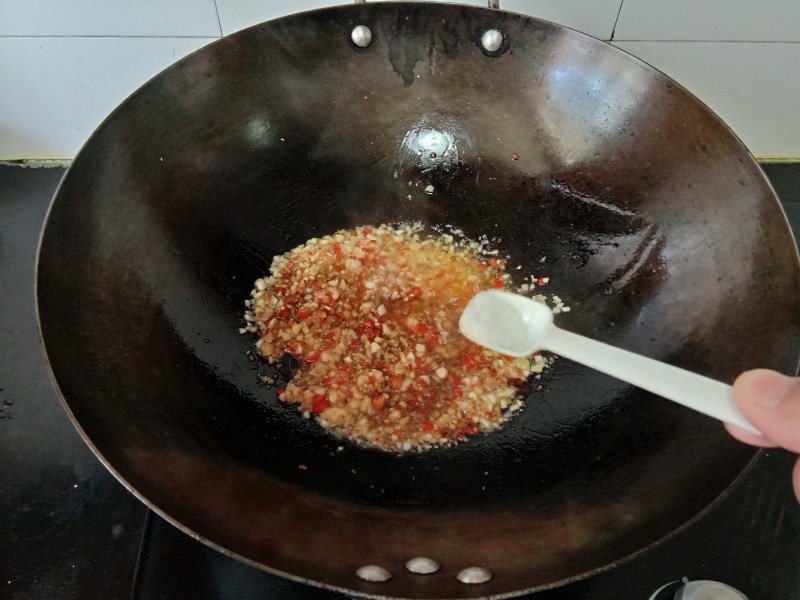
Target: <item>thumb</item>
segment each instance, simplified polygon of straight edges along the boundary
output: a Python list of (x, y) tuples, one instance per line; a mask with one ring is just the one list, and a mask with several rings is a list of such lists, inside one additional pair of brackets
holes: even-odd
[(800, 378), (788, 377), (774, 371), (759, 369), (743, 373), (736, 380), (733, 387), (734, 401), (744, 417), (763, 433), (763, 440), (752, 440), (740, 435), (735, 435), (742, 440), (760, 445), (776, 445), (794, 452), (800, 452)]

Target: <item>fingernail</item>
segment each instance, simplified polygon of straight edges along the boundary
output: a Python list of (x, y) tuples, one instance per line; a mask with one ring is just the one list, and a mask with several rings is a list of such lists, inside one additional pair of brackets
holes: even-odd
[(740, 384), (747, 399), (751, 402), (765, 408), (775, 408), (788, 396), (790, 391), (797, 383), (794, 378), (788, 377), (773, 371), (759, 369), (742, 374)]

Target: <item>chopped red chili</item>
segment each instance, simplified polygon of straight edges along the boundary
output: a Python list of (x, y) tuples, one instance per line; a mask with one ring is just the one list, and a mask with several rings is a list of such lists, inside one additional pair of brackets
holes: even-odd
[(311, 411), (315, 414), (320, 414), (327, 410), (331, 405), (328, 399), (321, 395), (315, 394), (312, 400)]

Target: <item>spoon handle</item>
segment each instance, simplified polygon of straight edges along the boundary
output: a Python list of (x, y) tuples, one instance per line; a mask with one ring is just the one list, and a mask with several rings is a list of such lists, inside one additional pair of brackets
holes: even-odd
[(559, 355), (573, 360), (710, 416), (761, 436), (757, 429), (745, 419), (733, 402), (733, 395), (731, 386), (707, 377), (637, 354), (554, 327), (547, 335), (547, 349)]

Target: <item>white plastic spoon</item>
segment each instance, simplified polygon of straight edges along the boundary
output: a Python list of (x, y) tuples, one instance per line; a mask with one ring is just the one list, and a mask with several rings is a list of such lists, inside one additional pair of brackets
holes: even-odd
[(563, 330), (554, 325), (552, 312), (546, 305), (523, 296), (497, 290), (478, 293), (469, 303), (460, 317), (459, 326), (462, 333), (473, 342), (500, 353), (516, 357), (526, 357), (539, 350), (548, 350), (720, 420), (759, 435), (759, 431), (746, 420), (734, 405), (731, 386), (697, 374)]

